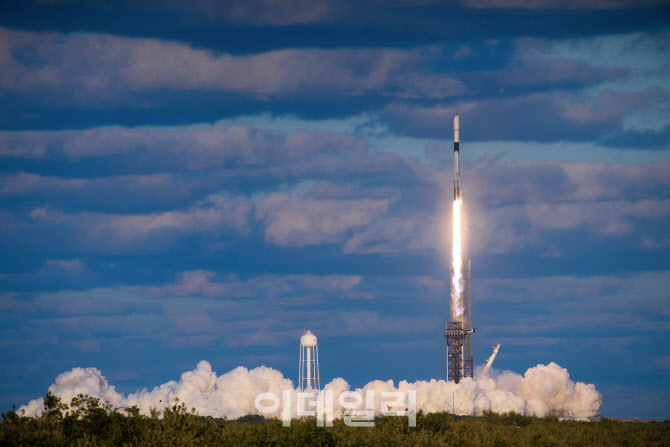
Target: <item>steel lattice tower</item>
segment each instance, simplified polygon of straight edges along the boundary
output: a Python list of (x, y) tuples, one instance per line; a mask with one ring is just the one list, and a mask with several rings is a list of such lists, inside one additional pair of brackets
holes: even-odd
[(447, 348), (447, 372), (448, 380), (459, 384), (461, 378), (466, 377), (473, 377), (472, 339), (471, 338), (475, 330), (471, 325), (471, 264), (469, 260), (465, 260), (463, 267), (463, 279), (464, 283), (463, 294), (464, 311), (462, 321), (454, 321), (454, 309), (451, 310), (452, 321), (448, 321), (446, 325), (445, 337)]

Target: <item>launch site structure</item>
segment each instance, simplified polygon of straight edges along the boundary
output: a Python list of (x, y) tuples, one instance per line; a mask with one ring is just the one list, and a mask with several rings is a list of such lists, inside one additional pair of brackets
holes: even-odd
[(310, 390), (320, 390), (320, 385), (319, 370), (317, 337), (308, 330), (303, 335), (300, 340), (299, 371), (299, 388), (301, 391)]
[[(447, 379), (458, 384), (463, 377), (473, 377), (472, 334), (476, 330), (472, 328), (471, 313), (471, 264), (469, 260), (465, 260), (461, 265), (462, 272), (456, 272), (452, 263), (451, 272), (451, 300), (450, 319), (446, 324), (445, 338), (446, 342), (447, 366)], [(459, 156), (459, 137), (460, 125), (459, 118), (457, 114), (454, 118), (454, 201), (461, 200)], [(456, 313), (456, 301), (463, 303), (462, 316)], [(453, 278), (460, 278), (461, 284), (460, 290), (456, 290)], [(463, 296), (456, 297), (457, 293)]]
[[(463, 377), (473, 377), (472, 335), (476, 330), (472, 328), (471, 315), (470, 260), (463, 262), (463, 277), (464, 287), (462, 288), (464, 309), (462, 317), (457, 319), (452, 308), (450, 319), (446, 324), (445, 338), (446, 342), (447, 360), (447, 372), (448, 380), (458, 384)], [(454, 287), (452, 283), (452, 294)]]

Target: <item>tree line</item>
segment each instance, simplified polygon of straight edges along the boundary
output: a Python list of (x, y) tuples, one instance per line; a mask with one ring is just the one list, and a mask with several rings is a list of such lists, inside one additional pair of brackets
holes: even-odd
[(149, 416), (141, 415), (138, 407), (115, 409), (93, 397), (78, 395), (67, 405), (50, 392), (44, 398), (45, 410), (40, 417), (29, 418), (11, 411), (2, 414), (0, 425), (0, 446), (162, 446), (410, 446), (530, 446), (534, 447), (573, 446), (667, 446), (670, 439), (670, 422), (638, 424), (603, 419), (599, 422), (560, 421), (555, 417), (537, 418), (511, 413), (500, 414), (489, 412), (480, 417), (459, 417), (446, 412), (425, 414), (418, 412), (416, 427), (409, 427), (406, 417), (389, 416), (376, 419), (373, 427), (347, 427), (342, 420), (336, 420), (333, 427), (318, 427), (314, 418), (293, 420), (290, 427), (283, 427), (280, 420), (251, 415), (233, 420), (199, 416), (195, 408), (189, 409), (177, 402), (161, 414), (154, 408)]

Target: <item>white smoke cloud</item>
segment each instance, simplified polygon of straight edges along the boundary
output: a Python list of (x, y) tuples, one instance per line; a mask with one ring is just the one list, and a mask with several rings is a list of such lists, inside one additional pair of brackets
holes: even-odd
[[(571, 381), (567, 370), (554, 363), (529, 368), (523, 376), (509, 371), (496, 374), (492, 377), (480, 376), (464, 379), (458, 384), (441, 380), (409, 382), (401, 380), (396, 387), (392, 381), (374, 381), (355, 391), (364, 397), (367, 391), (375, 392), (375, 414), (381, 415), (381, 392), (387, 392), (416, 390), (417, 408), (425, 413), (447, 411), (462, 415), (479, 415), (486, 410), (499, 413), (512, 411), (522, 414), (542, 417), (549, 414), (573, 415), (580, 418), (598, 415), (602, 402), (602, 396), (593, 385)], [(273, 393), (281, 398), (283, 390), (290, 390), (292, 414), (296, 415), (297, 392), (291, 380), (284, 377), (279, 371), (263, 366), (249, 370), (241, 366), (218, 377), (208, 362), (203, 359), (194, 370), (183, 373), (179, 382), (171, 381), (150, 390), (145, 389), (126, 396), (117, 392), (97, 368), (75, 368), (58, 376), (48, 390), (67, 404), (79, 393), (97, 398), (119, 410), (136, 405), (145, 416), (154, 408), (160, 412), (178, 403), (184, 403), (187, 409), (195, 408), (200, 415), (233, 419), (246, 415), (261, 414), (255, 407), (255, 398), (262, 393)], [(343, 416), (338, 397), (341, 393), (352, 391), (349, 384), (342, 378), (336, 378), (325, 386), (324, 390), (333, 390), (333, 414), (335, 418)], [(18, 413), (33, 417), (44, 412), (43, 399), (38, 398), (19, 408)], [(280, 417), (280, 409), (272, 416)]]

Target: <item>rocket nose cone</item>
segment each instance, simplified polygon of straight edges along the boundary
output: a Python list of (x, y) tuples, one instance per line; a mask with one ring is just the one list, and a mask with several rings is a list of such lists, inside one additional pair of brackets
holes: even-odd
[(460, 128), (460, 126), (459, 115), (455, 115), (454, 120), (454, 130), (459, 130)]

